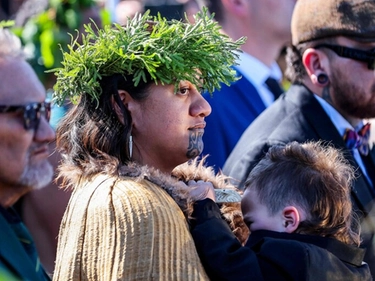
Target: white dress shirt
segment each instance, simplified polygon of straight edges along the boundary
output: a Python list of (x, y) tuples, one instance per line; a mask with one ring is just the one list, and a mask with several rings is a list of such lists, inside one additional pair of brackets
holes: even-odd
[(238, 63), (240, 64), (234, 67), (241, 72), (244, 77), (254, 85), (266, 107), (272, 104), (274, 100), (274, 96), (265, 84), (266, 79), (269, 77), (275, 78), (277, 81), (281, 81), (282, 77), (282, 73), (280, 68), (275, 61), (270, 68), (262, 62), (256, 58), (245, 52), (239, 53), (239, 58)]

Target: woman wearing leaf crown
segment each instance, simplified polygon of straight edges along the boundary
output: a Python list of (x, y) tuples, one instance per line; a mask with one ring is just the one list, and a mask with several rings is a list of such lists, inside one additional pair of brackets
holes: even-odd
[[(63, 67), (56, 69), (55, 101), (60, 104), (69, 98), (74, 105), (61, 122), (57, 130), (57, 145), (63, 157), (60, 167), (60, 176), (66, 185), (74, 190), (65, 213), (60, 230), (54, 280), (204, 280), (208, 279), (197, 254), (186, 220), (192, 210), (185, 183), (191, 179), (211, 180), (218, 187), (226, 187), (222, 178), (214, 176), (212, 170), (195, 161), (191, 165), (186, 162), (200, 155), (203, 147), (202, 138), (205, 125), (205, 117), (210, 114), (211, 108), (201, 95), (202, 90), (212, 91), (223, 83), (229, 83), (237, 78), (230, 66), (234, 64), (237, 57), (237, 50), (244, 39), (234, 42), (219, 32), (220, 28), (205, 11), (197, 15), (196, 22), (192, 25), (177, 21), (170, 22), (161, 17), (137, 16), (124, 27), (117, 25), (94, 31), (87, 25), (82, 45), (74, 41), (69, 52), (64, 53)], [(241, 235), (241, 228), (232, 220), (232, 228)]]

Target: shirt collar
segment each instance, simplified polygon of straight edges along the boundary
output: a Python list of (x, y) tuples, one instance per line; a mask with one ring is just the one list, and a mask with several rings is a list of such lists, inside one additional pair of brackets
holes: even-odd
[(314, 96), (321, 105), (334, 124), (341, 136), (344, 136), (345, 132), (346, 129), (349, 128), (355, 130), (362, 127), (363, 125), (363, 120), (355, 129), (335, 108), (323, 99), (315, 94), (314, 95)]
[(280, 81), (282, 77), (282, 73), (280, 68), (276, 62), (273, 62), (270, 68), (262, 62), (256, 58), (245, 52), (240, 52), (238, 61), (239, 65), (234, 66), (239, 71), (240, 71), (243, 76), (258, 88), (262, 86), (267, 78), (271, 76), (277, 80)]

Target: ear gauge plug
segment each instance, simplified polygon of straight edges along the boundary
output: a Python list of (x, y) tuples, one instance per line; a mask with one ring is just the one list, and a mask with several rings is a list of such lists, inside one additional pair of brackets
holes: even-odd
[(329, 80), (327, 75), (323, 73), (322, 73), (318, 75), (317, 78), (318, 83), (325, 86), (328, 82)]

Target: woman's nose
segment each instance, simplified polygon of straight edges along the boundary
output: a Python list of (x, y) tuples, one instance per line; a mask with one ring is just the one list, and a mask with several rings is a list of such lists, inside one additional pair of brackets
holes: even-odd
[(206, 117), (211, 114), (212, 109), (211, 108), (210, 104), (207, 101), (201, 94), (200, 92), (197, 92), (196, 99), (192, 107), (192, 112), (191, 112), (193, 116), (199, 116)]

